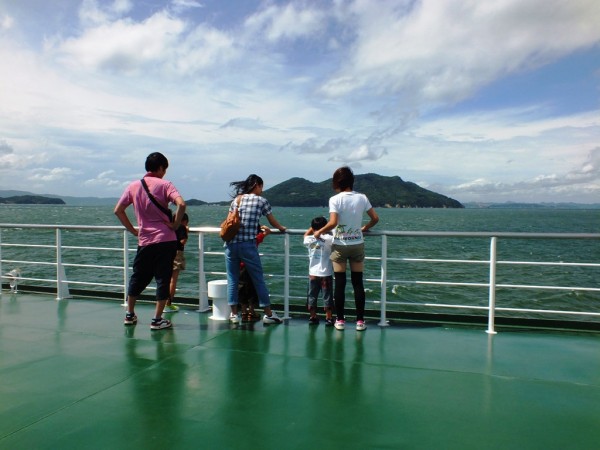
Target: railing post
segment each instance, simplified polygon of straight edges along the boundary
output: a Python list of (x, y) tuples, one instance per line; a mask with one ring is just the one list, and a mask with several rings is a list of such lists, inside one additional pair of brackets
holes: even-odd
[(381, 253), (381, 300), (380, 304), (381, 314), (380, 321), (378, 325), (381, 327), (390, 326), (386, 318), (387, 285), (387, 235), (384, 234), (382, 237), (381, 244), (382, 248)]
[(124, 292), (123, 302), (122, 306), (127, 307), (128, 288), (129, 268), (129, 232), (125, 229), (123, 236), (123, 294)]
[(496, 274), (497, 252), (497, 237), (493, 236), (490, 243), (490, 259), (489, 282), (489, 300), (488, 323), (488, 329), (485, 331), (489, 334), (496, 334), (495, 327), (495, 305), (496, 283)]
[(62, 263), (62, 241), (61, 232), (60, 228), (56, 228), (56, 248), (57, 290), (57, 300), (62, 300), (65, 298), (70, 297), (68, 285), (65, 272)]
[(198, 253), (199, 273), (199, 299), (198, 312), (206, 312), (210, 310), (210, 307), (208, 301), (208, 293), (205, 270), (204, 267), (204, 233), (200, 232), (199, 235), (199, 249)]
[(3, 282), (2, 267), (2, 231), (0, 228), (0, 297), (2, 294), (2, 280)]
[(284, 266), (284, 319), (290, 319), (289, 310), (289, 291), (290, 285), (289, 281), (290, 269), (290, 236), (287, 232), (284, 235), (284, 259), (285, 257)]

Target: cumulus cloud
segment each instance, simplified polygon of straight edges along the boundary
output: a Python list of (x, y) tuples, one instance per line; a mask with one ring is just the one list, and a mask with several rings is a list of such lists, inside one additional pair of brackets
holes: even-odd
[[(81, 34), (54, 42), (50, 49), (56, 53), (60, 59), (69, 65), (93, 71), (99, 69), (105, 71), (130, 75), (152, 72), (188, 75), (234, 57), (236, 53), (232, 39), (227, 34), (205, 24), (195, 25), (164, 10), (157, 12), (141, 21), (136, 21), (129, 17), (114, 18), (101, 10), (97, 15), (93, 8), (85, 16), (94, 16), (93, 20), (87, 18), (88, 25)], [(119, 13), (127, 12), (125, 8), (120, 8)]]
[(27, 178), (33, 182), (44, 182), (63, 181), (78, 173), (78, 172), (70, 168), (66, 167), (51, 168), (53, 169), (40, 168), (34, 169), (29, 177)]
[(150, 64), (156, 64), (168, 54), (168, 50), (176, 44), (180, 35), (185, 28), (184, 22), (178, 19), (174, 19), (163, 13), (159, 13), (140, 23), (136, 23), (128, 19), (107, 23), (103, 23), (95, 27), (87, 29), (82, 36), (69, 38), (59, 46), (59, 51), (71, 64), (78, 65), (91, 69), (99, 68), (119, 72), (135, 72)]
[(367, 145), (362, 145), (347, 154), (339, 154), (330, 158), (329, 157), (329, 161), (333, 161), (345, 163), (353, 163), (365, 161), (375, 161), (381, 158), (387, 154), (387, 150), (383, 148), (372, 148)]
[(557, 59), (574, 50), (598, 44), (600, 37), (600, 3), (586, 0), (570, 2), (559, 0), (546, 0), (487, 2), (476, 0), (381, 1), (375, 9), (367, 0), (357, 0), (344, 9), (341, 19), (356, 30), (354, 45), (349, 54), (348, 61), (339, 72), (324, 84), (322, 92), (330, 96), (341, 96), (362, 88), (368, 88), (379, 93), (401, 93), (408, 99), (424, 100), (443, 103), (461, 100), (500, 76), (534, 68)]
[(94, 178), (84, 181), (84, 185), (95, 187), (121, 187), (126, 185), (129, 181), (124, 181), (118, 178), (116, 172), (113, 170), (109, 170), (100, 173)]
[(4, 139), (0, 139), (0, 171), (6, 172), (23, 170), (38, 162), (42, 162), (44, 158), (33, 154), (23, 154), (16, 152), (13, 146)]
[(577, 202), (586, 201), (591, 202), (600, 200), (600, 146), (590, 151), (588, 156), (581, 166), (576, 167), (569, 171), (563, 173), (543, 174), (535, 176), (530, 179), (511, 182), (503, 182), (482, 178), (451, 186), (435, 185), (431, 187), (442, 190), (448, 195), (469, 200), (476, 200), (509, 198), (515, 200), (523, 200), (540, 199), (551, 202), (559, 199)]
[(301, 154), (328, 154), (347, 148), (351, 145), (349, 140), (345, 138), (333, 138), (322, 141), (322, 140), (315, 137), (312, 137), (300, 143), (294, 143), (290, 142), (283, 146), (280, 150), (285, 151), (289, 150)]

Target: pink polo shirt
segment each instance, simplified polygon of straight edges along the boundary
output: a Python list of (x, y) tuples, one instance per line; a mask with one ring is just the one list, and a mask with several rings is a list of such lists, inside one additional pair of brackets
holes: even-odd
[[(142, 185), (140, 180), (136, 180), (128, 186), (117, 203), (126, 207), (133, 204), (139, 231), (138, 236), (138, 242), (139, 246), (144, 246), (157, 243), (177, 240), (175, 231), (170, 228), (168, 224), (170, 219), (152, 203)], [(169, 203), (174, 203), (176, 199), (181, 196), (173, 184), (169, 181), (157, 177), (147, 173), (144, 177), (149, 190), (161, 205), (167, 208)]]

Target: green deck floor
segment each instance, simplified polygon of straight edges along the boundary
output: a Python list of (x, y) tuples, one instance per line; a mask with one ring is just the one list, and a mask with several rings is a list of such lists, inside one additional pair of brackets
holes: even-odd
[(138, 305), (139, 324), (134, 328), (123, 327), (123, 307), (115, 302), (76, 299), (57, 301), (49, 296), (6, 292), (0, 297), (0, 449), (353, 449), (600, 449), (600, 335), (500, 330), (499, 335), (489, 336), (480, 328), (402, 325), (380, 328), (373, 321), (363, 334), (351, 329), (341, 332), (324, 326), (308, 327), (304, 318), (295, 318), (283, 325), (234, 326), (208, 319), (210, 314), (187, 310), (171, 315), (175, 326), (173, 330), (151, 331), (149, 326), (153, 305)]

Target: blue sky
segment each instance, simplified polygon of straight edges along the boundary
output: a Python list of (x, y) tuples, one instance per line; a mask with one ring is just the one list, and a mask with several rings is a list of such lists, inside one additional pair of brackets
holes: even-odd
[(0, 0), (0, 188), (62, 195), (118, 197), (128, 182), (141, 176), (146, 154), (161, 150), (171, 162), (167, 175), (185, 197), (213, 201), (228, 199), (230, 181), (243, 179), (252, 172), (263, 176), (266, 189), (295, 176), (318, 182), (329, 178), (337, 167), (348, 164), (356, 172), (399, 177), (462, 201), (600, 202), (600, 3), (596, 0), (380, 0), (255, 1), (251, 0)]

